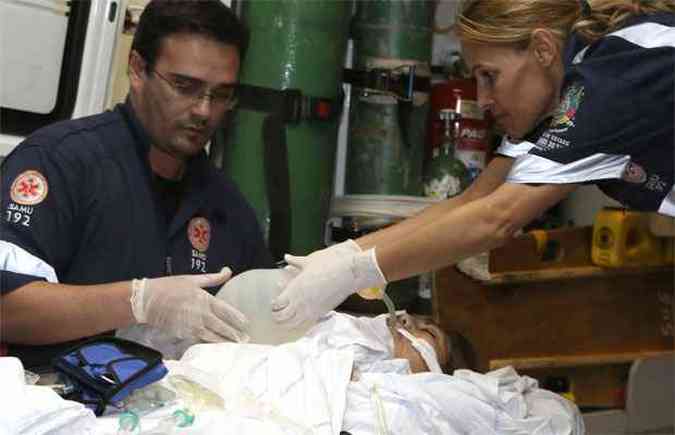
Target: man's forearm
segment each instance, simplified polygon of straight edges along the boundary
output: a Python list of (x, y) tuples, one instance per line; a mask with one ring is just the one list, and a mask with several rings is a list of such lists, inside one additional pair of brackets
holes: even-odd
[(3, 342), (34, 345), (56, 343), (84, 337), (130, 325), (135, 322), (130, 306), (131, 285), (130, 281), (89, 286), (77, 286), (40, 282), (33, 282), (2, 296), (0, 322), (0, 337)]

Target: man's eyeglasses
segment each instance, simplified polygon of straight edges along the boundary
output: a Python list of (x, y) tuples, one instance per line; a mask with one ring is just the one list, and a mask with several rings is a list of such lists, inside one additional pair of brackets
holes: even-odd
[(200, 80), (188, 77), (184, 77), (180, 76), (173, 79), (167, 78), (156, 70), (152, 70), (154, 74), (168, 84), (176, 94), (180, 98), (193, 104), (200, 102), (202, 99), (208, 96), (212, 104), (215, 104), (223, 107), (227, 110), (231, 110), (237, 105), (236, 89), (236, 85), (223, 85), (210, 91), (206, 89), (206, 84)]

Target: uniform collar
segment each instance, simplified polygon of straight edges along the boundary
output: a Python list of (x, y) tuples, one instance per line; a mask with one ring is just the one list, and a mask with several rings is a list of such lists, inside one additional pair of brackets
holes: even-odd
[[(597, 41), (590, 44), (586, 41), (576, 32), (572, 32), (568, 37), (565, 43), (563, 53), (564, 65), (566, 68), (573, 64), (574, 59), (579, 52), (584, 49), (592, 50), (596, 44)], [(627, 18), (620, 26), (615, 29), (613, 29), (611, 33), (639, 24), (646, 22), (657, 22), (672, 23), (673, 18), (673, 14), (668, 12), (662, 12), (664, 13), (646, 14), (635, 15)], [(603, 39), (605, 37), (601, 37), (598, 41)]]

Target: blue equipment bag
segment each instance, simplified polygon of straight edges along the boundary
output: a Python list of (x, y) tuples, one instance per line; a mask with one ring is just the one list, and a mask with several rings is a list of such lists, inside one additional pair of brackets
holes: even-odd
[(96, 415), (101, 415), (108, 404), (115, 405), (137, 389), (158, 381), (167, 374), (167, 370), (162, 361), (162, 354), (155, 350), (134, 342), (113, 337), (96, 337), (72, 348), (52, 360), (53, 367), (68, 378), (75, 387), (75, 391), (68, 399), (79, 401), (92, 409)]

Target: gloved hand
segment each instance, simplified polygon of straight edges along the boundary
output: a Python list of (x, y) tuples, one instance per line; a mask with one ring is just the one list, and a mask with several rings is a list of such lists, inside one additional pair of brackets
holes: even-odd
[[(362, 252), (362, 250), (358, 244), (352, 239), (347, 239), (346, 241), (332, 245), (324, 249), (315, 251), (305, 258), (309, 261), (320, 261), (322, 260), (331, 261), (337, 256), (354, 254)], [(379, 287), (371, 287), (369, 288), (359, 289), (356, 293), (363, 298), (368, 300), (377, 299), (381, 299), (385, 288)], [(306, 262), (300, 259), (304, 257), (293, 257), (297, 262), (302, 261), (306, 267)], [(288, 269), (298, 274), (298, 269), (292, 266), (291, 265)]]
[(374, 248), (367, 251), (349, 254), (325, 250), (313, 258), (311, 253), (308, 257), (296, 257), (286, 254), (285, 259), (290, 266), (299, 270), (299, 274), (291, 281), (277, 298), (272, 302), (273, 316), (276, 321), (290, 328), (294, 328), (307, 322), (313, 322), (326, 313), (335, 308), (357, 289), (373, 287), (381, 287), (386, 284), (386, 280), (378, 265)]
[(131, 306), (134, 317), (138, 323), (147, 323), (174, 335), (179, 338), (189, 338), (206, 342), (239, 341), (247, 341), (248, 337), (242, 331), (248, 322), (245, 316), (234, 307), (206, 292), (203, 288), (220, 285), (230, 278), (231, 272), (229, 268), (225, 268), (218, 273), (195, 275), (181, 275), (150, 279), (132, 280)]
[[(314, 251), (307, 256), (295, 256), (287, 254), (283, 257), (287, 264), (285, 268), (295, 276), (300, 272), (301, 268), (306, 268), (309, 262), (323, 262), (321, 261), (331, 262), (340, 257), (358, 253), (362, 251), (358, 244), (352, 239), (347, 239), (346, 241), (331, 245), (326, 248)], [(288, 257), (293, 260), (290, 262), (288, 261)], [(301, 265), (298, 267), (295, 265)]]
[(312, 261), (319, 261), (326, 258), (329, 261), (337, 256), (356, 254), (362, 252), (362, 250), (358, 244), (352, 239), (347, 239), (346, 241), (332, 245), (324, 249), (315, 251), (309, 254), (308, 259)]

